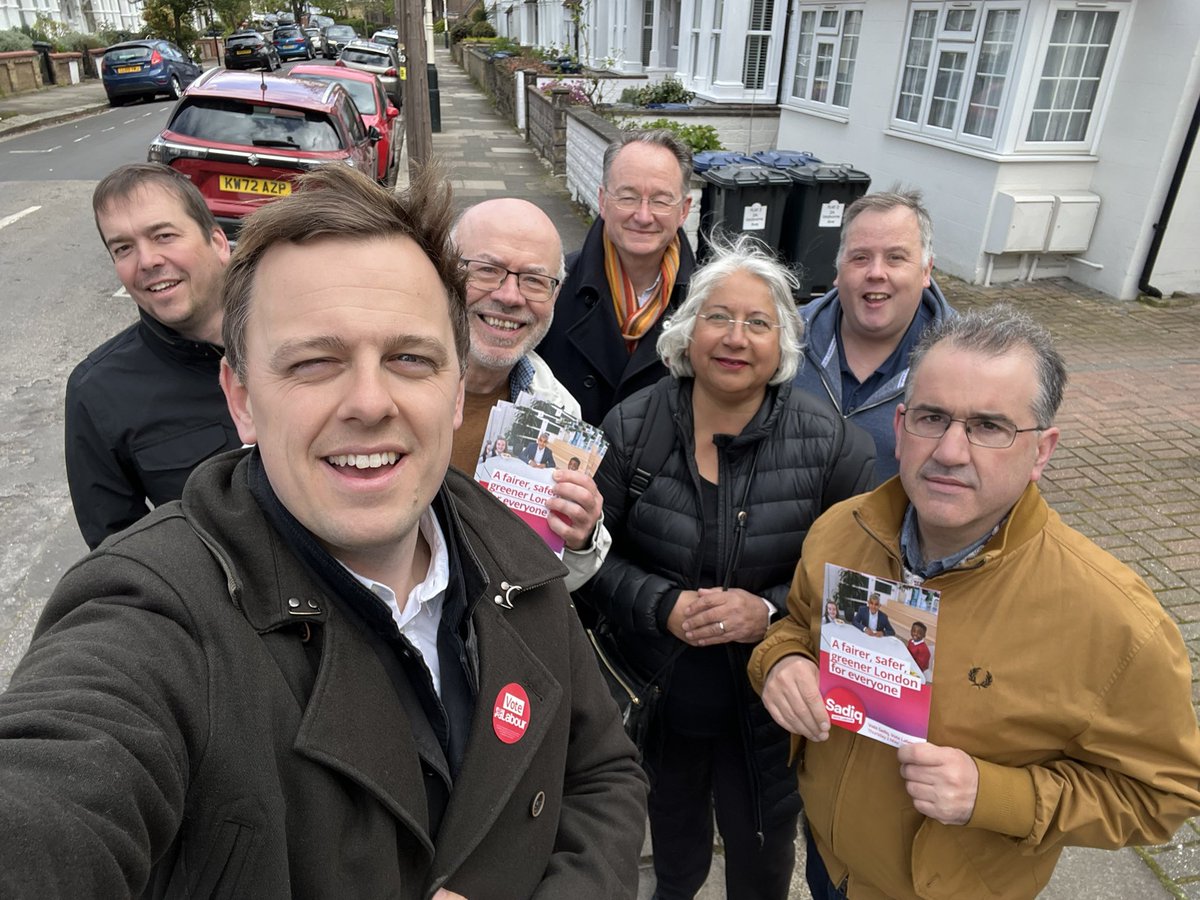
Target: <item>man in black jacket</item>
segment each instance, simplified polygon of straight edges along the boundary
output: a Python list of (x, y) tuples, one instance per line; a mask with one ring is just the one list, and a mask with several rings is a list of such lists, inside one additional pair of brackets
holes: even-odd
[(139, 321), (96, 348), (72, 373), (66, 388), (65, 429), (66, 470), (76, 518), (87, 545), (94, 549), (102, 540), (136, 522), (152, 507), (180, 497), (187, 477), (200, 461), (240, 444), (219, 386), (222, 275), (230, 254), (229, 243), (191, 180), (158, 163), (121, 166), (99, 183), (92, 198), (96, 223), (122, 284), (139, 308)]
[(667, 374), (654, 349), (664, 319), (683, 303), (695, 260), (682, 226), (692, 205), (689, 190), (692, 166), (691, 152), (671, 131), (627, 131), (605, 150), (599, 201), (601, 214), (591, 228), (580, 251), (567, 258), (568, 275), (560, 291), (552, 326), (536, 350), (580, 404), (583, 418), (597, 427), (616, 403)]
[(0, 897), (228, 897), (288, 900), (344, 897), (457, 900), (635, 896), (647, 787), (563, 583), (564, 565), (511, 512), (449, 463), (453, 430), (461, 419), (468, 333), (462, 269), (449, 242), (450, 190), (425, 173), (405, 196), (394, 196), (354, 169), (331, 165), (300, 180), (295, 195), (266, 205), (248, 219), (226, 281), (222, 383), (241, 438), (255, 447), (223, 455), (198, 467), (179, 502), (162, 506), (75, 566), (55, 591), (0, 706)]

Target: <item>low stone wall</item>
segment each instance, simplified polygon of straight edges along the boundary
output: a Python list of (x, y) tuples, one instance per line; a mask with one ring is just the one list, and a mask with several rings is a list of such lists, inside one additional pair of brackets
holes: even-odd
[(43, 85), (40, 54), (31, 50), (0, 53), (0, 96), (40, 89)]
[(526, 140), (540, 156), (551, 164), (553, 174), (562, 175), (566, 172), (567, 130), (566, 123), (570, 92), (570, 88), (553, 88), (549, 97), (532, 86), (526, 86)]
[(78, 52), (49, 53), (55, 77), (55, 84), (60, 85), (78, 84), (85, 75), (82, 54)]
[(490, 70), (494, 68), (489, 57), (474, 46), (468, 44), (463, 51), (463, 66), (469, 77), (493, 99), (496, 94), (488, 87), (491, 80)]
[(100, 65), (107, 48), (92, 48), (87, 51), (83, 61), (86, 77), (93, 78), (100, 78)]

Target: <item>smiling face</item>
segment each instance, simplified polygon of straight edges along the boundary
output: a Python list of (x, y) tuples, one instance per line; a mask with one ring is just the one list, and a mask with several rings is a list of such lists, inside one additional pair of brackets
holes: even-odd
[(188, 214), (182, 202), (168, 188), (148, 183), (126, 198), (115, 199), (97, 213), (97, 224), (121, 282), (140, 309), (158, 321), (193, 340), (219, 341), (221, 318), (221, 289), (223, 273), (230, 256), (228, 241), (220, 227), (206, 234)]
[(988, 533), (1011, 509), (1030, 482), (1038, 480), (1058, 441), (1058, 428), (1018, 433), (1012, 446), (1001, 450), (969, 444), (962, 423), (954, 422), (939, 440), (910, 434), (903, 427), (903, 411), (907, 408), (940, 412), (952, 418), (985, 417), (1023, 429), (1036, 425), (1032, 406), (1038, 390), (1036, 367), (1030, 353), (1014, 351), (995, 357), (957, 348), (945, 341), (931, 348), (913, 374), (909, 403), (898, 405), (893, 422), (901, 482), (916, 510), (922, 551), (927, 560), (941, 559), (967, 547)]
[(915, 213), (905, 207), (896, 207), (885, 212), (870, 210), (862, 212), (850, 223), (839, 263), (836, 283), (842, 312), (843, 337), (850, 336), (864, 342), (898, 344), (911, 323), (920, 303), (923, 289), (930, 286), (932, 260), (923, 265), (919, 225)]
[(222, 367), (222, 384), (242, 440), (258, 444), (270, 483), (283, 504), (333, 556), (360, 574), (388, 584), (402, 583), (415, 546), (417, 523), (442, 483), (449, 461), (454, 428), (461, 422), (463, 397), (446, 292), (428, 258), (410, 238), (397, 236), (360, 241), (322, 239), (301, 245), (279, 244), (265, 252), (255, 276), (246, 335), (246, 379), (241, 384), (227, 365)]
[[(606, 234), (624, 260), (658, 262), (686, 218), (691, 204), (690, 195), (685, 196), (680, 166), (674, 155), (664, 147), (634, 141), (622, 148), (613, 160), (606, 183), (599, 191), (599, 200)], [(668, 214), (654, 214), (648, 203), (642, 203), (632, 211), (619, 210), (612, 199), (623, 196), (676, 201)]]
[(761, 396), (780, 363), (779, 328), (771, 328), (766, 334), (755, 335), (740, 323), (727, 327), (700, 317), (717, 313), (743, 322), (752, 319), (760, 319), (773, 323), (778, 322), (774, 301), (766, 284), (759, 278), (739, 269), (727, 276), (714, 287), (700, 309), (688, 349), (688, 357), (694, 371), (697, 388), (728, 399)]
[[(485, 392), (498, 386), (520, 359), (541, 341), (551, 326), (557, 292), (547, 301), (529, 302), (520, 292), (516, 278), (510, 275), (493, 291), (484, 290), (467, 280), (467, 301), (471, 338), (466, 387), (473, 392)], [(455, 241), (460, 257), (491, 262), (515, 272), (531, 272), (559, 278), (562, 259), (561, 243), (554, 224), (537, 206), (522, 200), (502, 199), (480, 203), (466, 212), (456, 227)]]

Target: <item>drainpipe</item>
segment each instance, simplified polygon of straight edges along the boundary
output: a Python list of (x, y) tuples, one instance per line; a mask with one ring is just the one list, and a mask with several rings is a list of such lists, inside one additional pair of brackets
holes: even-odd
[(1154, 298), (1161, 298), (1163, 293), (1149, 282), (1175, 201), (1179, 191), (1200, 127), (1200, 98), (1198, 98), (1188, 130), (1185, 137), (1158, 221), (1153, 227), (1154, 232), (1151, 244), (1138, 283), (1139, 291)]

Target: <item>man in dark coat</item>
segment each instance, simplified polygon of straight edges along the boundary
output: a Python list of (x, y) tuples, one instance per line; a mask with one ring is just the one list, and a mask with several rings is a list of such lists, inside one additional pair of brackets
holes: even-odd
[(83, 537), (90, 548), (137, 521), (153, 507), (179, 498), (189, 473), (204, 459), (241, 445), (219, 386), (222, 277), (231, 249), (197, 187), (187, 178), (162, 164), (123, 165), (104, 178), (93, 192), (93, 209), (98, 230), (124, 288), (138, 307), (139, 320), (95, 349), (73, 371), (67, 383), (65, 406), (65, 464), (74, 511)]
[(397, 198), (352, 169), (330, 166), (302, 180), (295, 194), (262, 208), (247, 222), (226, 283), (222, 385), (240, 435), (252, 447), (222, 456), (197, 468), (180, 502), (166, 504), (76, 566), (57, 587), (0, 708), (0, 897), (392, 897), (431, 900), (635, 896), (647, 788), (563, 585), (564, 568), (533, 533), (465, 475), (447, 470), (454, 426), (461, 420), (468, 335), (462, 274), (449, 243), (450, 194), (427, 174)]
[(597, 427), (615, 404), (667, 374), (654, 348), (664, 320), (683, 303), (695, 260), (682, 226), (692, 205), (689, 190), (692, 166), (691, 152), (671, 131), (628, 131), (606, 149), (598, 200), (601, 214), (588, 233), (581, 250), (567, 257), (568, 274), (560, 292), (552, 325), (536, 351), (580, 404), (583, 418)]

